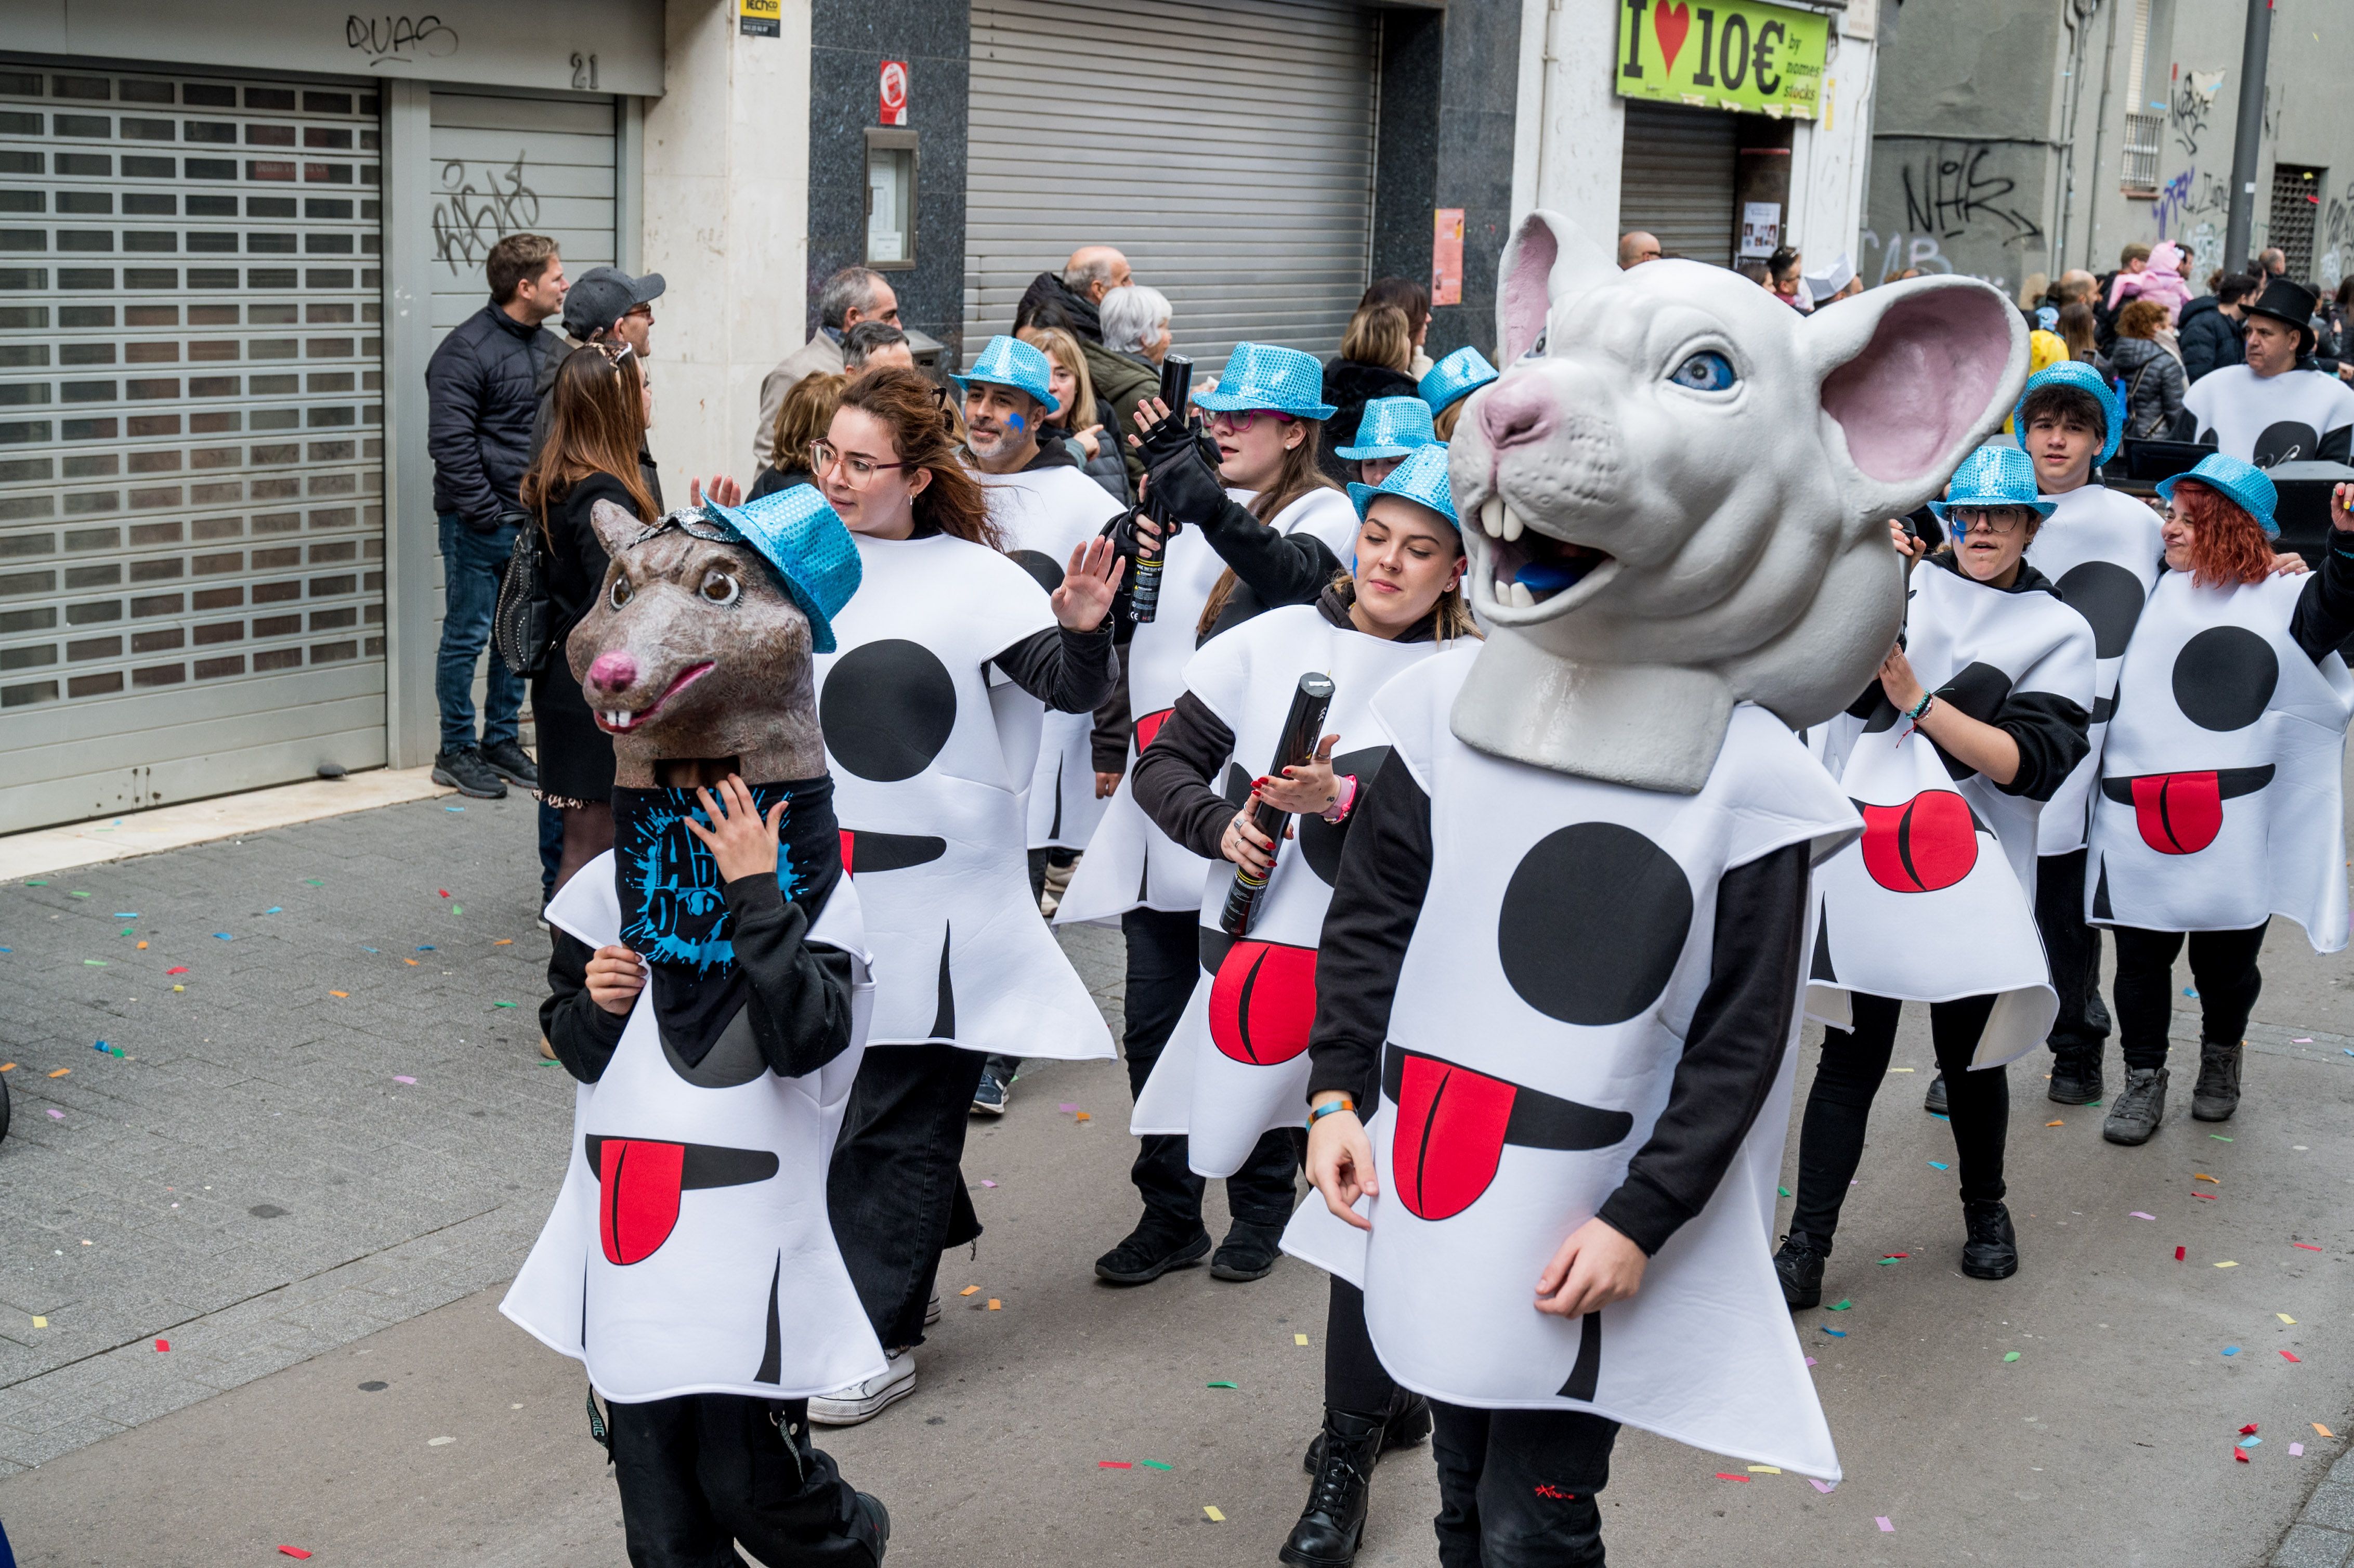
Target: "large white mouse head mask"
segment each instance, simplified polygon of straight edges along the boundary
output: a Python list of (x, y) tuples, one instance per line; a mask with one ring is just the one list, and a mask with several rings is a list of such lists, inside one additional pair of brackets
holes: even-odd
[(2028, 374), (2028, 331), (1999, 291), (1973, 280), (1945, 275), (1883, 286), (1803, 316), (1736, 272), (1675, 260), (1620, 271), (1565, 217), (1540, 211), (1527, 217), (1503, 255), (1498, 325), (1501, 377), (1471, 396), (1451, 447), (1450, 478), (1465, 527), (1473, 608), (1490, 633), (1451, 715), (1455, 734), (1477, 749), (1557, 770), (1642, 788), (1695, 793), (1710, 773), (1734, 702), (1755, 701), (1795, 726), (1822, 721), (1854, 698), (1893, 643), (1903, 609), (1903, 577), (1884, 521), (1919, 506), (2011, 408)]

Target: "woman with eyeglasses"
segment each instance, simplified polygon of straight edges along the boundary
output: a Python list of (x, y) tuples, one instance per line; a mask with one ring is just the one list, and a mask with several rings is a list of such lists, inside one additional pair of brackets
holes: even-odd
[(959, 1168), (969, 1110), (988, 1054), (1075, 1059), (1111, 1056), (1111, 1039), (1093, 999), (1040, 917), (1030, 888), (1022, 792), (1033, 775), (1044, 710), (1087, 713), (1112, 689), (1110, 606), (1123, 566), (1108, 539), (1076, 546), (1052, 595), (1002, 550), (983, 492), (959, 459), (945, 391), (917, 371), (885, 368), (852, 380), (811, 457), (818, 487), (854, 535), (863, 575), (858, 591), (833, 621), (836, 649), (815, 659), (819, 715), (834, 784), (845, 869), (860, 896), (876, 983), (874, 1020), (830, 1175), (830, 1202), (840, 1249), (890, 1361), (885, 1373), (811, 1401), (811, 1419), (826, 1425), (854, 1425), (910, 1393), (941, 1251), (980, 1234)]
[(1935, 511), (1952, 536), (1935, 555), (1900, 522), (1890, 528), (1911, 577), (1904, 632), (1872, 686), (1835, 727), (1831, 763), (1865, 822), (1861, 835), (1817, 873), (1819, 909), (1808, 1009), (1829, 1025), (1802, 1122), (1794, 1213), (1774, 1263), (1791, 1308), (1817, 1307), (1841, 1208), (1862, 1154), (1871, 1105), (1889, 1066), (1903, 1001), (1927, 1001), (1936, 1065), (1944, 1075), (1967, 1234), (1959, 1266), (1974, 1279), (2005, 1279), (2019, 1267), (2015, 1234), (2003, 1201), (2008, 1097), (2003, 1065), (2042, 1044), (2058, 1008), (2033, 915), (2038, 815), (2086, 752), (2096, 669), (2093, 628), (2023, 556), (2054, 503), (2039, 496), (2033, 462), (2016, 446), (1981, 447), (1961, 464)]
[(2115, 929), (2115, 1003), (2127, 1079), (2103, 1127), (2111, 1143), (2146, 1143), (2164, 1120), (2176, 960), (2186, 946), (2202, 1023), (2191, 1117), (2209, 1123), (2231, 1118), (2240, 1102), (2244, 1030), (2263, 983), (2257, 961), (2272, 915), (2296, 919), (2317, 952), (2338, 953), (2349, 941), (2342, 770), (2354, 686), (2339, 652), (2354, 625), (2354, 485), (2333, 486), (2322, 569), (2306, 577), (2278, 575), (2274, 559), (2275, 487), (2266, 471), (2224, 454), (2208, 454), (2189, 472), (2158, 485), (2170, 507), (2162, 527), (2164, 567), (2124, 655), (2089, 834), (2089, 921)]

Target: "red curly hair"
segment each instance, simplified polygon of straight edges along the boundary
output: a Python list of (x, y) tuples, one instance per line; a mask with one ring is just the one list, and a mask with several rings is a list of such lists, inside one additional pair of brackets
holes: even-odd
[(2236, 586), (2259, 580), (2269, 572), (2274, 554), (2269, 539), (2253, 515), (2220, 492), (2204, 483), (2186, 479), (2178, 481), (2171, 498), (2175, 514), (2193, 528), (2190, 548), (2194, 580), (2204, 586)]

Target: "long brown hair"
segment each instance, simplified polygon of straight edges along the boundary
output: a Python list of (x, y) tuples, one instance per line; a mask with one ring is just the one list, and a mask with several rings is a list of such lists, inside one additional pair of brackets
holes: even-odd
[(770, 464), (780, 471), (811, 469), (813, 465), (811, 445), (826, 435), (848, 376), (839, 374), (811, 374), (795, 384), (781, 401), (772, 433)]
[(903, 468), (929, 471), (929, 482), (914, 499), (913, 507), (917, 525), (1002, 551), (1005, 540), (990, 514), (984, 492), (956, 456), (958, 428), (950, 401), (940, 385), (914, 370), (888, 367), (866, 372), (850, 381), (841, 395), (838, 409), (857, 408), (886, 426)]
[(2190, 552), (2194, 582), (2211, 587), (2234, 587), (2261, 580), (2270, 570), (2274, 551), (2259, 522), (2248, 512), (2218, 491), (2195, 480), (2178, 480), (2171, 501), (2175, 511), (2193, 527)]
[(1341, 342), (1341, 354), (1344, 359), (1384, 366), (1403, 374), (1410, 367), (1413, 347), (1413, 326), (1404, 311), (1390, 303), (1362, 304), (1352, 315)]
[[(1299, 418), (1294, 422), (1306, 432), (1301, 441), (1285, 451), (1274, 481), (1252, 498), (1246, 508), (1259, 521), (1271, 524), (1274, 519), (1295, 502), (1315, 491), (1343, 488), (1323, 472), (1316, 461), (1323, 421)], [(1217, 578), (1197, 624), (1197, 635), (1206, 636), (1228, 604), (1239, 580), (1230, 567)]]
[(547, 513), (578, 482), (592, 473), (608, 473), (621, 482), (642, 521), (654, 521), (657, 509), (643, 480), (639, 460), (645, 430), (642, 382), (634, 354), (616, 354), (606, 344), (588, 344), (573, 350), (560, 364), (552, 385), (547, 438), (519, 484), (522, 505), (538, 514), (544, 533), (548, 527)]

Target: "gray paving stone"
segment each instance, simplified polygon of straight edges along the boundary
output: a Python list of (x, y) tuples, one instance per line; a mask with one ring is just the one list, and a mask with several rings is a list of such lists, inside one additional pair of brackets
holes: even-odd
[(2327, 1529), (2354, 1532), (2354, 1485), (2332, 1480), (2321, 1485), (2308, 1500), (2300, 1517), (2301, 1521)]
[(2270, 1568), (2343, 1568), (2350, 1552), (2354, 1552), (2354, 1536), (2301, 1522), (2292, 1527), (2270, 1560)]

